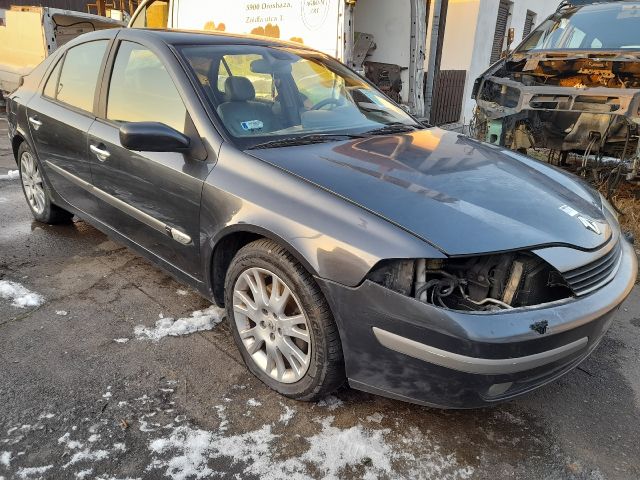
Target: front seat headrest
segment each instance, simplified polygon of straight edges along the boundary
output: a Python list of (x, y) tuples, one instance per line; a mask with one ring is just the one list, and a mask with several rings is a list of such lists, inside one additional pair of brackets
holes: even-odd
[(225, 99), (230, 102), (241, 101), (248, 101), (255, 98), (255, 90), (248, 78), (239, 76), (231, 76), (226, 78), (225, 83)]

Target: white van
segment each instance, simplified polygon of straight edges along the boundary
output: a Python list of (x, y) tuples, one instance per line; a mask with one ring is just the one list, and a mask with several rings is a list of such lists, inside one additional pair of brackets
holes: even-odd
[(301, 43), (337, 58), (356, 70), (364, 74), (389, 96), (420, 117), (424, 111), (423, 87), (424, 59), (426, 39), (426, 3), (422, 0), (235, 0), (147, 0), (142, 2), (132, 17), (128, 26), (142, 28), (172, 28), (188, 30), (206, 30), (242, 34), (262, 35)]
[(26, 6), (13, 6), (8, 10), (3, 10), (0, 14), (0, 47), (0, 98), (19, 87), (22, 77), (30, 73), (38, 64), (59, 47), (76, 37), (84, 33), (101, 29), (121, 27), (125, 24), (110, 18), (79, 12), (44, 7)]

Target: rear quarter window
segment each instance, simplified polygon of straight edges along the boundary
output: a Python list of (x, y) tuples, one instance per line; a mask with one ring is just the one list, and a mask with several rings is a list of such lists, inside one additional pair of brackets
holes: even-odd
[(57, 94), (57, 90), (62, 61), (59, 59), (56, 65), (50, 74), (47, 80), (43, 91), (43, 95), (50, 98), (55, 99)]

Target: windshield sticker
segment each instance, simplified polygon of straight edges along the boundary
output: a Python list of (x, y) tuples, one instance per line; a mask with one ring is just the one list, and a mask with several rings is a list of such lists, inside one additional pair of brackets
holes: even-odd
[(559, 209), (570, 216), (574, 217), (578, 215), (580, 213), (568, 205), (563, 205), (559, 207)]
[(241, 122), (241, 126), (243, 130), (248, 131), (250, 131), (261, 130), (264, 126), (263, 122), (259, 120), (251, 120), (249, 121), (245, 121)]

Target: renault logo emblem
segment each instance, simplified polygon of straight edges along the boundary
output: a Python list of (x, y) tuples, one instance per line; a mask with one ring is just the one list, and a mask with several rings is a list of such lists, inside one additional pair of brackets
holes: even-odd
[(579, 214), (578, 218), (583, 225), (583, 226), (589, 230), (590, 230), (599, 235), (601, 234), (601, 232), (598, 226), (595, 222), (580, 215)]

